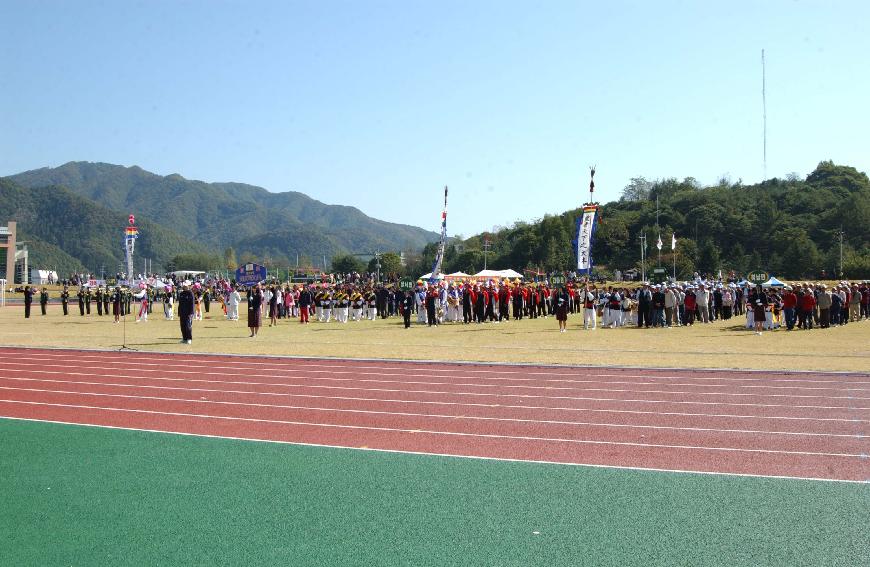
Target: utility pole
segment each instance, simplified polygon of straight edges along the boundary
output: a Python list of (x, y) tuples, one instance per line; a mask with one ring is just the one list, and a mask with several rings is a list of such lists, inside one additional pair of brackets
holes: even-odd
[(838, 237), (839, 235), (839, 278), (842, 279), (843, 277), (843, 243), (844, 233), (841, 225)]
[[(658, 235), (658, 243), (662, 242), (661, 241), (661, 233), (659, 221), (659, 198), (656, 194), (656, 227)], [(660, 244), (657, 244), (658, 254), (657, 267), (661, 268), (661, 248)]]
[(375, 251), (376, 267), (376, 281), (379, 282), (381, 281), (380, 272), (381, 267), (380, 262), (380, 251), (379, 249)]
[(646, 281), (645, 274), (645, 256), (646, 242), (647, 238), (645, 234), (638, 236), (641, 243), (641, 265), (642, 271), (641, 282)]
[(487, 268), (487, 255), (488, 251), (491, 246), (491, 241), (487, 238), (485, 238), (483, 242), (484, 258), (484, 270), (488, 269)]
[(763, 116), (763, 170), (764, 182), (767, 178), (767, 143), (766, 112), (766, 77), (765, 54), (763, 48), (761, 52), (762, 68), (762, 94)]

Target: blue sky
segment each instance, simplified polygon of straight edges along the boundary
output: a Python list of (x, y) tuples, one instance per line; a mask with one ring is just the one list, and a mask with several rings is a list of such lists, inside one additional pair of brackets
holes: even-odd
[(767, 56), (768, 176), (806, 175), (824, 158), (869, 171), (870, 81), (868, 70), (870, 3), (842, 1), (667, 2), (475, 2), (323, 1), (297, 2), (145, 1), (61, 2), (0, 0), (0, 176), (79, 159), (139, 166), (160, 174), (179, 173), (194, 180), (247, 182), (275, 191), (298, 190), (327, 203), (351, 205), (382, 219), (438, 230), (443, 186), (450, 185), (449, 233), (467, 235), (579, 206), (587, 198), (588, 166), (597, 163), (596, 192), (599, 201), (615, 200), (630, 178), (692, 177), (710, 185), (723, 176), (750, 183), (762, 180), (761, 48)]

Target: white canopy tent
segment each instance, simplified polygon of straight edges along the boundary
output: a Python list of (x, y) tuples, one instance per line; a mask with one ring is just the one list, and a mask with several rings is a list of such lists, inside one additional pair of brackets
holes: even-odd
[(518, 279), (523, 278), (523, 275), (511, 269), (505, 270), (483, 270), (474, 275), (475, 278), (496, 279)]
[(514, 279), (522, 279), (523, 275), (519, 273), (512, 269), (506, 269), (508, 270), (503, 270), (501, 271), (503, 275), (502, 277)]
[(767, 281), (762, 284), (761, 283), (762, 287), (785, 287), (785, 283), (772, 276)]
[(445, 275), (444, 279), (448, 282), (452, 282), (458, 280), (463, 280), (471, 277), (470, 275), (460, 271)]
[[(418, 279), (426, 281), (427, 280), (432, 279), (432, 275), (431, 272), (430, 272), (419, 277)], [(445, 279), (445, 274), (441, 273), (438, 273), (434, 279), (438, 280), (442, 280)]]
[(54, 283), (58, 281), (58, 276), (56, 271), (48, 270), (43, 270), (35, 268), (31, 268), (30, 278), (31, 284), (38, 285), (42, 285), (50, 283)]

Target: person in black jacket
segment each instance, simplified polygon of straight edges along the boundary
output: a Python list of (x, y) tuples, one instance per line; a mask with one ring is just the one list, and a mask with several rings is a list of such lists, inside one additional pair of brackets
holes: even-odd
[(401, 301), (401, 307), (405, 328), (409, 328), (411, 325), (411, 315), (413, 311), (415, 302), (413, 294), (409, 291), (405, 291)]
[(122, 292), (119, 286), (116, 286), (114, 290), (111, 295), (110, 299), (112, 304), (112, 311), (114, 319), (114, 323), (119, 323), (121, 315), (122, 307)]
[(248, 326), (251, 332), (250, 338), (256, 337), (261, 326), (261, 308), (263, 300), (263, 292), (260, 284), (258, 284), (249, 291), (248, 298)]
[(30, 313), (34, 292), (30, 286), (25, 286), (24, 295), (25, 318), (30, 318)]
[(178, 296), (177, 308), (178, 312), (182, 337), (181, 343), (192, 344), (192, 326), (194, 311), (194, 296), (190, 289), (189, 282), (184, 282), (182, 290)]
[(42, 288), (40, 295), (40, 301), (41, 313), (44, 317), (46, 315), (46, 311), (49, 298), (48, 293), (46, 288)]
[(568, 306), (570, 298), (569, 294), (564, 286), (559, 286), (553, 296), (552, 301), (554, 307), (556, 318), (558, 322), (560, 334), (566, 332), (566, 328), (568, 312)]
[(84, 287), (80, 287), (79, 292), (78, 290), (77, 296), (80, 314), (80, 316), (85, 316), (85, 292)]
[(300, 321), (301, 324), (308, 324), (309, 322), (310, 307), (313, 302), (313, 295), (309, 287), (305, 286), (300, 292), (298, 301), (299, 305)]
[(637, 326), (649, 328), (651, 321), (650, 312), (652, 301), (652, 294), (649, 288), (649, 284), (644, 281), (643, 288), (638, 293), (637, 299), (638, 301), (638, 311)]
[(64, 316), (68, 316), (68, 306), (70, 294), (67, 286), (64, 286), (63, 290), (61, 294), (61, 298), (63, 313)]

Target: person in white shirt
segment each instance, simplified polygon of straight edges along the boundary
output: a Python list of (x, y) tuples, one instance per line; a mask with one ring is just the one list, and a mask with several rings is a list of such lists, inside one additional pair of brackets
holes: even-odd
[(586, 288), (582, 293), (583, 313), (584, 329), (596, 329), (596, 298), (595, 289), (592, 284), (587, 284)]
[(230, 293), (228, 299), (227, 305), (228, 309), (227, 314), (227, 319), (229, 320), (238, 321), (238, 308), (241, 301), (241, 297), (239, 292), (237, 289), (233, 289)]
[(163, 305), (164, 307), (164, 316), (166, 320), (173, 320), (174, 318), (173, 310), (174, 304), (174, 299), (171, 287), (170, 289), (168, 286), (164, 291)]
[(705, 285), (701, 283), (695, 293), (696, 297), (696, 301), (701, 320), (705, 323), (709, 323), (709, 301), (710, 297), (709, 293), (706, 289)]

